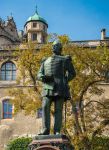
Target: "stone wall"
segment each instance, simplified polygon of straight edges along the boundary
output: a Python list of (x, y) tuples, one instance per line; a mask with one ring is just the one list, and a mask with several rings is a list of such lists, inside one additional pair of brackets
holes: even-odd
[[(36, 134), (40, 133), (42, 124), (41, 119), (36, 118), (36, 116), (25, 116), (23, 112), (20, 112), (11, 119), (1, 119), (0, 122), (0, 150), (2, 150), (5, 145), (7, 144), (10, 139), (15, 138), (21, 136), (27, 136), (25, 135), (34, 136)], [(109, 84), (103, 84), (99, 85), (99, 87), (104, 89), (104, 94), (103, 92), (102, 96), (98, 97), (99, 96), (94, 96), (93, 95), (92, 100), (97, 100), (103, 98), (109, 99)], [(5, 92), (9, 89), (7, 88), (1, 88), (0, 91), (0, 101), (2, 102), (3, 99), (7, 97), (8, 97), (7, 92)], [(105, 128), (107, 129), (104, 132), (105, 135), (109, 134), (109, 128)]]
[[(3, 100), (7, 99), (11, 99), (12, 97), (9, 96), (8, 91), (11, 87), (12, 85), (12, 88), (16, 88), (17, 86), (16, 87), (16, 82), (14, 81), (10, 83), (10, 81), (1, 81), (0, 84), (0, 147), (1, 145), (0, 150), (2, 150), (2, 146), (3, 148), (11, 138), (14, 138), (20, 136), (31, 135), (38, 134), (41, 130), (41, 119), (36, 118), (35, 114), (34, 116), (25, 116), (23, 112), (21, 112), (14, 116), (13, 117), (12, 119), (3, 119)], [(13, 111), (12, 111), (14, 114), (14, 105), (12, 108)]]
[(16, 44), (20, 42), (19, 39), (17, 30), (16, 25), (14, 21), (13, 17), (8, 17), (7, 21), (3, 22), (5, 21), (0, 20), (0, 47), (4, 45)]
[(23, 112), (22, 113), (18, 113), (16, 116), (15, 115), (13, 119), (7, 119), (1, 120), (0, 125), (0, 150), (4, 149), (4, 147), (8, 142), (9, 140), (17, 137), (26, 136), (31, 136), (31, 137), (37, 134), (41, 131), (41, 119), (36, 119), (36, 117), (34, 116), (25, 116)]
[(2, 47), (4, 45), (8, 45), (12, 44), (12, 42), (6, 38), (2, 37), (0, 37), (0, 47)]

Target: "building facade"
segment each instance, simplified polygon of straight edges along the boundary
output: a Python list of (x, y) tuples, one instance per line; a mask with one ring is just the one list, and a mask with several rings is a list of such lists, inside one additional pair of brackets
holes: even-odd
[(95, 40), (90, 40), (76, 41), (71, 41), (72, 44), (80, 47), (89, 48), (94, 48), (100, 46), (105, 46), (109, 47), (109, 37), (106, 36), (106, 29), (102, 29), (101, 32), (101, 39)]
[[(34, 41), (40, 44), (42, 44), (46, 43), (47, 35), (47, 31), (48, 25), (45, 19), (40, 16), (36, 10), (34, 14), (28, 18), (24, 26), (24, 31), (22, 31), (18, 32), (14, 19), (12, 16), (7, 18), (7, 21), (2, 21), (4, 20), (0, 19), (0, 150), (4, 149), (4, 144), (6, 144), (9, 139), (15, 136), (19, 136), (25, 134), (35, 134), (39, 132), (40, 132), (41, 126), (41, 119), (40, 121), (41, 115), (41, 110), (37, 111), (37, 116), (31, 117), (33, 116), (25, 116), (21, 111), (21, 113), (14, 116), (14, 108), (13, 104), (10, 103), (10, 99), (13, 99), (9, 95), (7, 91), (11, 89), (21, 88), (25, 90), (29, 87), (26, 86), (18, 85), (16, 80), (19, 72), (17, 64), (17, 60), (18, 59), (13, 56), (13, 52), (16, 51), (16, 47), (22, 47), (22, 42), (25, 42)], [(34, 127), (31, 126), (35, 125), (34, 126)]]
[(7, 21), (2, 21), (4, 20), (0, 19), (0, 49), (2, 49), (2, 46), (11, 45), (15, 44), (19, 44), (20, 40), (19, 39), (18, 33), (16, 25), (12, 16), (10, 17), (9, 18), (8, 16)]

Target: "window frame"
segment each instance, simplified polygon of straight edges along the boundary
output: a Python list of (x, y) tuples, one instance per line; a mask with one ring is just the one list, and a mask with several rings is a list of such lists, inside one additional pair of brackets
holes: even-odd
[(32, 24), (33, 28), (37, 28), (37, 23), (33, 22), (33, 26)]
[[(33, 33), (32, 35), (32, 39), (33, 41), (37, 41), (37, 33)], [(36, 36), (36, 37), (35, 38), (35, 36)]]
[[(11, 104), (9, 99), (4, 99), (2, 102), (2, 119), (12, 119), (13, 107), (13, 105)], [(6, 104), (6, 107), (7, 111), (5, 112), (4, 108)], [(11, 112), (9, 111), (11, 108)], [(9, 117), (10, 114), (11, 117)], [(6, 117), (4, 116), (7, 115)], [(8, 103), (5, 103), (6, 102)], [(10, 108), (9, 109), (9, 107), (10, 107)]]
[[(6, 61), (8, 62), (4, 62), (1, 66), (0, 73), (0, 77), (1, 81), (15, 81), (16, 79), (16, 69), (17, 71), (16, 66), (13, 62), (9, 61)], [(6, 78), (8, 77), (8, 73), (12, 74), (10, 76), (10, 78)], [(9, 65), (9, 69), (7, 65), (9, 63), (12, 65), (10, 67)]]

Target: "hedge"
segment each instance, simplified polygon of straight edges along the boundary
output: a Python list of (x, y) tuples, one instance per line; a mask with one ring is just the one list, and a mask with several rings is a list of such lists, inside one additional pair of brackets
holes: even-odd
[(33, 138), (25, 137), (21, 137), (23, 138), (18, 138), (10, 141), (7, 146), (6, 150), (27, 150), (29, 144), (31, 143), (32, 139)]
[[(31, 143), (32, 139), (33, 138), (25, 137), (21, 137), (23, 138), (18, 138), (10, 141), (8, 145), (7, 146), (6, 150), (27, 150), (28, 149), (28, 145)], [(93, 141), (93, 146), (92, 150), (109, 150), (109, 137), (95, 137)]]

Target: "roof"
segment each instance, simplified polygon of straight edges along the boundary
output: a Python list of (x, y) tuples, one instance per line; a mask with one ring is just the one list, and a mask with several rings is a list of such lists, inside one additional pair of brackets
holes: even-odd
[(25, 26), (28, 22), (37, 21), (42, 22), (48, 26), (48, 25), (47, 21), (38, 14), (37, 9), (36, 7), (36, 9), (35, 14), (29, 17), (27, 20)]

